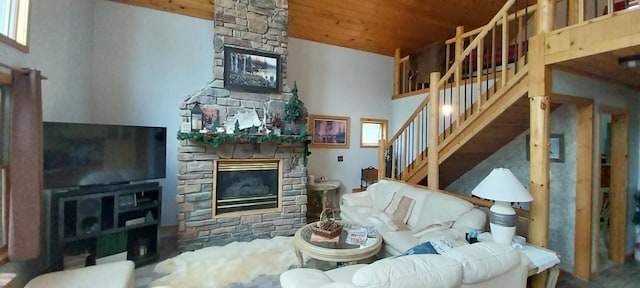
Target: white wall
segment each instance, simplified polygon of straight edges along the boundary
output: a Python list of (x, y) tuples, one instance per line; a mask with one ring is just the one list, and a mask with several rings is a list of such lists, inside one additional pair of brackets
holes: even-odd
[(186, 16), (107, 1), (96, 0), (95, 4), (91, 106), (91, 121), (99, 123), (162, 126), (167, 127), (167, 176), (161, 183), (163, 189), (162, 225), (176, 225), (177, 204), (175, 199), (177, 184), (177, 160), (178, 142), (175, 136), (179, 128), (179, 106), (185, 96), (201, 88), (209, 81), (213, 80), (213, 22)]
[[(0, 42), (0, 62), (16, 67), (34, 68), (41, 71), (48, 79), (43, 81), (42, 86), (43, 108), (43, 117), (45, 121), (83, 122), (90, 120), (91, 70), (91, 61), (94, 1), (78, 0), (31, 0), (31, 16), (29, 36), (29, 52), (25, 53)], [(29, 279), (41, 273), (46, 267), (48, 260), (48, 248), (43, 244), (41, 257), (35, 260), (16, 262), (10, 262), (0, 267), (0, 272), (17, 273), (15, 287), (23, 287)], [(48, 227), (43, 226), (43, 234)]]
[(412, 114), (416, 109), (421, 102), (430, 94), (424, 93), (401, 98), (397, 99), (391, 101), (391, 113), (389, 125), (389, 138), (391, 138), (402, 126), (408, 119), (408, 116)]
[[(289, 87), (297, 80), (300, 97), (311, 114), (318, 114), (350, 117), (350, 149), (326, 149), (312, 148), (308, 166), (308, 175), (324, 176), (330, 179), (338, 179), (343, 183), (341, 193), (350, 192), (353, 187), (360, 187), (361, 169), (370, 166), (378, 167), (377, 158), (377, 148), (359, 148), (360, 123), (360, 118), (371, 118), (390, 119), (391, 112), (390, 101), (393, 90), (393, 58), (389, 57), (300, 39), (289, 38), (288, 57), (288, 75)], [(337, 162), (338, 155), (344, 156), (344, 162)]]
[(49, 79), (43, 81), (42, 89), (43, 103), (43, 116), (45, 121), (58, 121), (75, 122), (86, 121), (90, 118), (89, 103), (91, 91), (91, 60), (94, 1), (78, 0), (32, 0), (31, 5), (31, 25), (29, 33), (29, 53), (24, 53), (5, 44), (0, 42), (0, 61), (15, 67), (25, 67), (39, 70)]

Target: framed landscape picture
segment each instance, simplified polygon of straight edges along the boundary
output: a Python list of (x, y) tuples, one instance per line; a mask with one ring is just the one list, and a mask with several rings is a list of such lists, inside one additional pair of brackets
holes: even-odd
[(317, 115), (312, 114), (310, 117), (310, 123), (309, 127), (312, 138), (311, 147), (318, 148), (349, 148), (350, 126), (350, 118), (337, 116)]
[(224, 49), (224, 84), (225, 88), (232, 90), (252, 92), (275, 93), (279, 93), (281, 85), (281, 66), (280, 55), (258, 51), (249, 50), (226, 46)]

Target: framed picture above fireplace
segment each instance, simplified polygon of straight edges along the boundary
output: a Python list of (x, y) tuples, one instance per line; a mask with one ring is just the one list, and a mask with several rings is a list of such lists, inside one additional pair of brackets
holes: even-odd
[(279, 93), (281, 85), (281, 59), (280, 55), (271, 53), (225, 46), (224, 51), (224, 87), (230, 90), (269, 93)]

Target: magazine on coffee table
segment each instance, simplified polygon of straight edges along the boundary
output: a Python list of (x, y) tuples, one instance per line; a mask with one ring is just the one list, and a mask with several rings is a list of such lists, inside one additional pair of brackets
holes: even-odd
[(346, 241), (344, 241), (348, 244), (357, 245), (365, 245), (367, 241), (367, 229), (365, 228), (352, 228), (347, 235)]

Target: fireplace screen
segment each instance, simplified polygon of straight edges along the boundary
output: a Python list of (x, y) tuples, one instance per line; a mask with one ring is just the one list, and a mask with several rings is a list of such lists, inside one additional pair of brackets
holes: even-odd
[(280, 208), (281, 183), (281, 168), (282, 164), (280, 160), (266, 160), (262, 161), (258, 160), (247, 161), (229, 160), (217, 160), (213, 163), (215, 168), (213, 205), (214, 216), (218, 216), (229, 213), (238, 214), (251, 214), (268, 210), (276, 210)]

